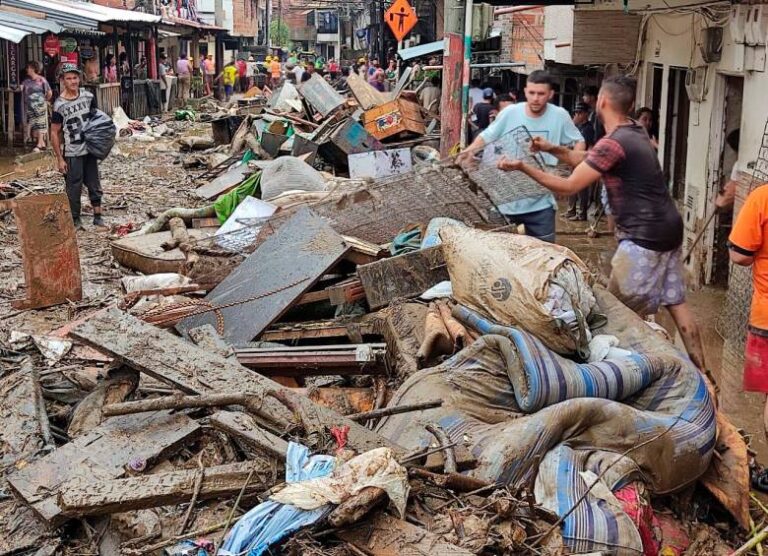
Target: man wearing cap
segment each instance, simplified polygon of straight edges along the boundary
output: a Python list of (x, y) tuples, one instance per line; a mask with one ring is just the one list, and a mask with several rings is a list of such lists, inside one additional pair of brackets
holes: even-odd
[(488, 128), (491, 122), (491, 115), (496, 109), (494, 102), (494, 91), (490, 88), (485, 88), (482, 92), (482, 98), (481, 102), (473, 106), (472, 110), (472, 114), (474, 117), (474, 125), (476, 126), (478, 134)]
[[(54, 103), (53, 108), (51, 130), (51, 142), (57, 160), (58, 168), (65, 177), (66, 191), (76, 229), (82, 229), (81, 212), (81, 195), (82, 185), (86, 186), (94, 215), (93, 222), (94, 226), (104, 226), (102, 215), (102, 190), (100, 182), (97, 159), (87, 151), (83, 129), (85, 123), (90, 117), (91, 112), (97, 108), (96, 98), (91, 92), (80, 88), (81, 72), (76, 64), (63, 63), (58, 72), (58, 77), (63, 86), (61, 94)], [(64, 134), (64, 149), (62, 150), (61, 134)]]
[[(591, 186), (571, 196), (569, 200), (569, 209), (565, 214), (566, 219), (579, 221), (587, 221), (590, 202), (594, 192), (594, 186)], [(584, 138), (587, 150), (595, 144), (595, 133), (593, 125), (590, 119), (591, 107), (585, 103), (579, 101), (574, 109), (573, 122)]]

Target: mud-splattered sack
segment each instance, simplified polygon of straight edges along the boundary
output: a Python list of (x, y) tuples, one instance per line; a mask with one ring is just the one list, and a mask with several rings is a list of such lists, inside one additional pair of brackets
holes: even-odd
[(444, 254), (451, 280), (454, 298), (460, 303), (503, 325), (519, 327), (537, 336), (548, 347), (559, 354), (577, 354), (586, 359), (591, 336), (589, 321), (597, 315), (597, 304), (588, 282), (587, 268), (581, 260), (567, 248), (522, 235), (481, 231), (469, 228), (446, 226), (440, 230)]

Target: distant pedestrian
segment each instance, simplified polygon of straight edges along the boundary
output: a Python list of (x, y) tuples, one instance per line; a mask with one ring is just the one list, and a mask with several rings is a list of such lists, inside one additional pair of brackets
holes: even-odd
[(247, 63), (244, 59), (239, 57), (235, 63), (238, 75), (237, 78), (237, 89), (241, 92), (245, 92), (247, 84)]
[(370, 63), (370, 65), (367, 70), (367, 74), (369, 78), (374, 76), (375, 74), (378, 70), (380, 66), (379, 62), (377, 59), (373, 59)]
[(257, 68), (257, 64), (253, 56), (251, 55), (247, 63), (247, 69), (246, 74), (247, 80), (246, 91), (251, 89), (255, 83), (255, 77), (258, 72)]
[(221, 81), (224, 86), (226, 101), (229, 101), (234, 91), (234, 87), (236, 83), (238, 74), (237, 69), (233, 60), (230, 60), (223, 69), (221, 73), (216, 77), (215, 82)]
[(419, 92), (419, 100), (423, 108), (429, 112), (436, 114), (439, 114), (439, 109), (441, 94), (441, 90), (440, 88), (441, 82), (439, 78), (432, 78), (423, 89)]
[(215, 65), (212, 54), (207, 54), (203, 61), (202, 66), (204, 80), (205, 94), (207, 96), (213, 94), (213, 81), (215, 77)]
[(48, 104), (52, 97), (52, 91), (46, 79), (40, 75), (41, 69), (39, 62), (31, 61), (26, 64), (26, 77), (21, 84), (22, 98), (22, 109), (23, 119), (27, 127), (30, 137), (36, 140), (35, 152), (45, 151), (48, 132)]
[(340, 67), (338, 62), (333, 58), (328, 61), (328, 71), (330, 74), (331, 78), (335, 80), (338, 76), (340, 71)]
[(381, 92), (387, 92), (388, 90), (386, 79), (386, 76), (383, 70), (379, 69), (373, 74), (372, 74), (369, 80), (369, 84), (373, 86), (377, 90)]
[(108, 54), (106, 58), (105, 63), (103, 70), (103, 78), (105, 83), (116, 83), (118, 80), (117, 60), (113, 54)]
[(741, 165), (738, 158), (739, 154), (740, 138), (740, 129), (738, 128), (729, 132), (725, 140), (726, 145), (733, 151), (737, 158), (732, 167), (728, 179), (719, 192), (715, 200), (716, 208), (726, 211), (732, 210), (735, 198), (736, 190), (740, 177)]
[(481, 103), (483, 99), (483, 90), (480, 86), (480, 80), (475, 78), (470, 81), (469, 98), (470, 102), (469, 107), (470, 112), (474, 105)]
[[(81, 213), (81, 193), (83, 185), (87, 187), (89, 199), (94, 213), (93, 226), (104, 226), (102, 215), (102, 193), (97, 159), (88, 152), (82, 130), (92, 111), (97, 108), (96, 99), (92, 93), (80, 88), (82, 73), (76, 64), (63, 63), (58, 72), (58, 77), (63, 86), (61, 93), (54, 103), (51, 127), (51, 140), (59, 171), (65, 176), (66, 191), (74, 223), (77, 229), (82, 228)], [(62, 133), (64, 141), (62, 150)]]
[[(569, 197), (569, 209), (564, 215), (566, 219), (578, 221), (587, 221), (588, 217), (588, 212), (593, 192), (593, 186), (590, 186)], [(583, 137), (585, 142), (586, 148), (589, 149), (594, 145), (594, 130), (589, 119), (589, 106), (581, 102), (575, 106), (573, 118), (573, 122)]]
[(178, 97), (181, 101), (183, 105), (186, 103), (190, 96), (191, 79), (193, 71), (192, 65), (188, 59), (186, 53), (182, 53), (176, 63), (176, 72), (175, 70), (179, 85)]
[(509, 106), (516, 104), (516, 99), (509, 93), (502, 93), (498, 98), (498, 112), (500, 112)]
[(654, 149), (658, 150), (658, 141), (653, 131), (654, 125), (654, 114), (652, 109), (647, 107), (640, 107), (635, 114), (635, 118), (640, 125), (646, 130), (650, 139)]
[(119, 55), (119, 66), (120, 76), (131, 76), (131, 70), (130, 65), (128, 61), (128, 57), (126, 52), (121, 52)]
[(488, 128), (491, 122), (491, 115), (496, 109), (494, 102), (494, 91), (490, 87), (483, 90), (481, 102), (475, 105), (472, 110), (472, 114), (474, 117), (474, 126), (477, 134)]
[[(730, 260), (739, 266), (752, 266), (752, 282), (753, 290), (745, 350), (743, 374), (743, 390), (749, 392), (759, 392), (766, 395), (763, 413), (764, 432), (768, 435), (768, 186), (761, 185), (749, 193), (736, 219), (729, 237), (729, 250)], [(754, 487), (764, 492), (768, 492), (768, 471), (764, 471), (753, 476), (752, 483)]]
[(276, 55), (271, 60), (269, 68), (272, 85), (273, 89), (279, 86), (281, 82), (281, 64), (279, 59)]

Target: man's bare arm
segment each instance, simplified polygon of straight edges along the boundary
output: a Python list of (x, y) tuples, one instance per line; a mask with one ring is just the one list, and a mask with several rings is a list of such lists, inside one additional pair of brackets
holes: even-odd
[(502, 159), (498, 164), (499, 169), (510, 171), (518, 170), (525, 173), (546, 188), (555, 193), (569, 195), (575, 194), (589, 186), (602, 176), (602, 175), (588, 165), (584, 163), (579, 164), (574, 170), (572, 174), (566, 178), (551, 174), (517, 160), (511, 160)]
[(61, 143), (62, 141), (62, 125), (58, 123), (51, 123), (50, 130), (51, 145), (57, 160), (58, 169), (65, 174), (67, 171), (67, 165), (63, 156)]
[(585, 142), (577, 142), (573, 148), (565, 146), (552, 144), (540, 137), (534, 137), (530, 147), (533, 152), (546, 152), (556, 157), (560, 163), (566, 164), (573, 168), (577, 167), (585, 159), (587, 154)]

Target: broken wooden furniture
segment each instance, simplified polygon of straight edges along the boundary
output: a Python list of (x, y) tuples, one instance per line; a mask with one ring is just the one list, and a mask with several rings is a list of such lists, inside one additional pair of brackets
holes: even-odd
[(418, 104), (403, 98), (399, 98), (365, 111), (362, 120), (365, 128), (371, 135), (380, 140), (399, 135), (404, 132), (417, 135), (424, 135), (426, 130), (421, 112), (421, 108)]
[(385, 357), (386, 351), (386, 344), (353, 344), (349, 345), (333, 345), (298, 347), (236, 348), (237, 360), (243, 366), (257, 370), (260, 374), (268, 376), (282, 376), (345, 375), (357, 374), (362, 375), (380, 375), (386, 373)]
[(31, 196), (0, 201), (0, 211), (11, 210), (15, 219), (21, 244), (27, 299), (11, 301), (15, 309), (33, 309), (47, 307), (71, 301), (80, 301), (82, 297), (81, 273), (76, 233), (66, 194), (32, 195)]

